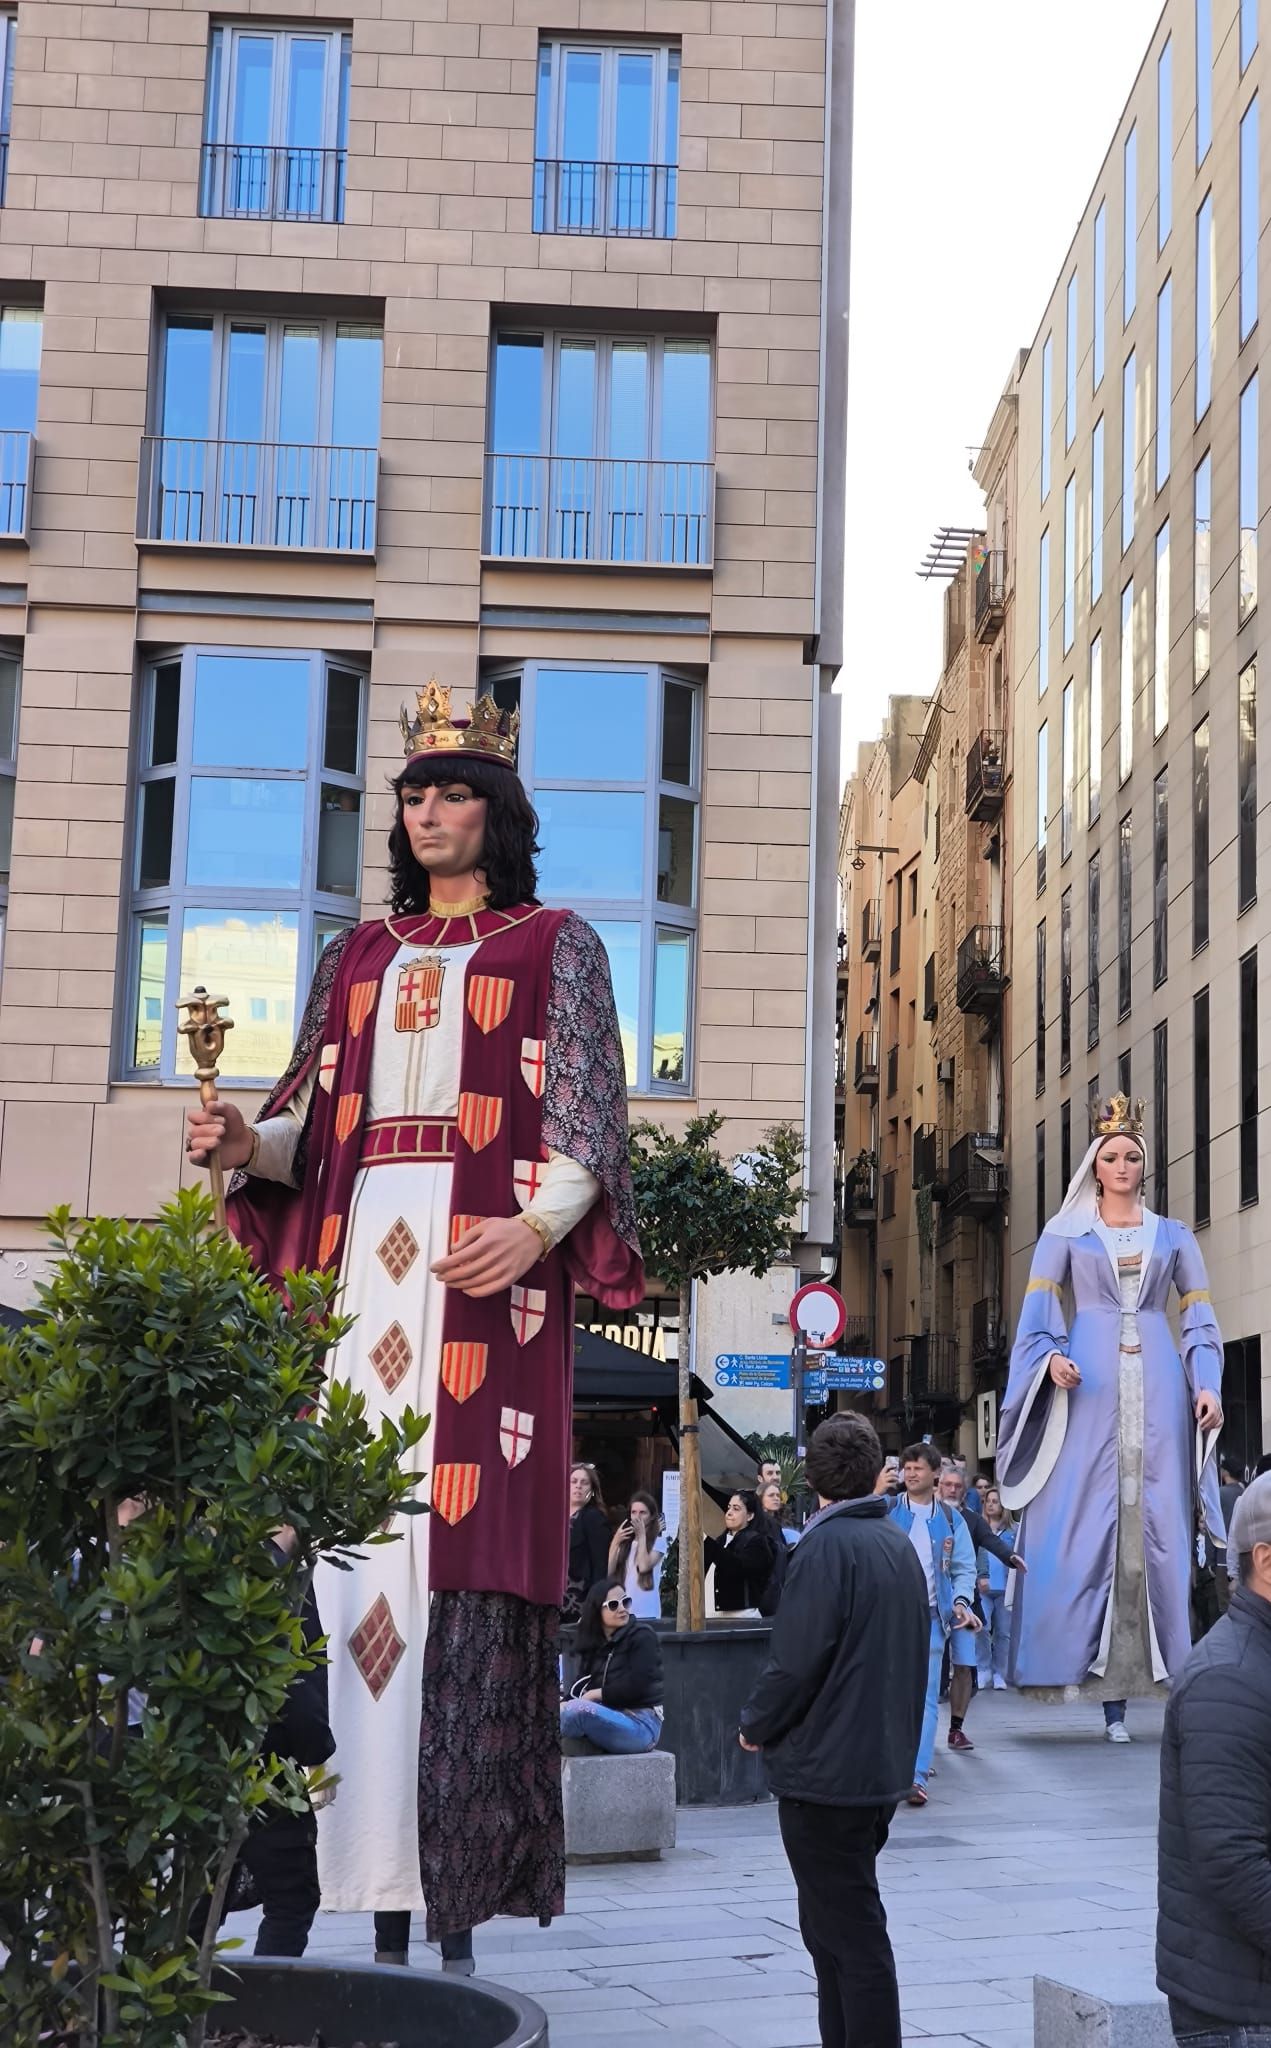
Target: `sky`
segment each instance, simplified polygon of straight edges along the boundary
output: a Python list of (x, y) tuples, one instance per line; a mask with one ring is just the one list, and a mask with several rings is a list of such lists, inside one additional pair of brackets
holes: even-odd
[(857, 0), (847, 465), (846, 658), (841, 677), (845, 773), (854, 768), (857, 744), (878, 734), (890, 695), (934, 690), (941, 666), (943, 583), (918, 581), (916, 572), (937, 527), (980, 523), (984, 500), (967, 466), (985, 435), (1017, 350), (1031, 343), (1161, 11), (1161, 0), (983, 0), (970, 11), (941, 0)]

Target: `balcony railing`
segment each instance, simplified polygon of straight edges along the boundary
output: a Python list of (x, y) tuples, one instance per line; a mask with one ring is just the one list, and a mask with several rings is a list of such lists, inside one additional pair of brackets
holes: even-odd
[(1000, 1135), (992, 1133), (973, 1132), (963, 1134), (950, 1146), (945, 1214), (954, 1214), (960, 1211), (982, 1216), (991, 1215), (1007, 1198), (1007, 1174)]
[(857, 1163), (847, 1172), (844, 1194), (844, 1220), (848, 1225), (871, 1224), (875, 1218), (877, 1203), (877, 1169), (869, 1163)]
[(887, 1170), (882, 1173), (881, 1186), (880, 1220), (886, 1221), (894, 1218), (896, 1211), (896, 1187), (897, 1175), (895, 1170)]
[(924, 966), (923, 997), (923, 1020), (934, 1021), (938, 1015), (938, 1001), (936, 977), (936, 959), (934, 953), (929, 956)]
[(837, 1347), (838, 1352), (849, 1356), (874, 1357), (874, 1320), (871, 1316), (849, 1315)]
[(973, 1304), (971, 1316), (971, 1364), (984, 1365), (1001, 1359), (1005, 1349), (1005, 1334), (999, 1297), (987, 1296)]
[(559, 457), (493, 453), (486, 457), (485, 551), (488, 556), (513, 559), (707, 568), (713, 560), (714, 464), (702, 462), (583, 457)]
[(875, 1030), (859, 1034), (856, 1041), (855, 1058), (855, 1087), (858, 1092), (877, 1092), (879, 1078), (879, 1033)]
[(0, 538), (23, 539), (27, 538), (32, 497), (35, 445), (34, 435), (27, 431), (0, 430)]
[(882, 908), (880, 899), (873, 899), (864, 905), (862, 911), (862, 955), (865, 959), (878, 958), (881, 952), (882, 936)]
[(536, 233), (603, 235), (644, 238), (669, 238), (675, 236), (678, 171), (674, 165), (538, 158), (534, 165), (533, 228)]
[(138, 536), (143, 540), (191, 545), (215, 545), (366, 554), (375, 547), (378, 452), (374, 448), (144, 436), (141, 455)]
[(967, 932), (958, 947), (956, 997), (959, 1010), (966, 1014), (994, 1014), (999, 1007), (1006, 984), (1004, 961), (1004, 928), (996, 925), (977, 925)]
[(912, 1179), (915, 1187), (927, 1186), (937, 1198), (943, 1195), (947, 1179), (947, 1146), (945, 1133), (932, 1125), (919, 1125), (914, 1133)]
[(343, 222), (347, 153), (344, 149), (264, 145), (225, 141), (202, 144), (199, 212), (204, 216), (327, 222)]
[(889, 1046), (887, 1054), (886, 1077), (886, 1092), (888, 1097), (892, 1097), (897, 1093), (898, 1083), (898, 1069), (899, 1043)]
[(959, 1398), (959, 1368), (956, 1338), (938, 1332), (911, 1338), (909, 1383), (911, 1399), (920, 1403), (956, 1402)]
[(1005, 766), (1005, 738), (1002, 732), (981, 731), (974, 739), (967, 755), (965, 809), (968, 816), (981, 822), (990, 822), (1000, 814), (1004, 798)]
[(1007, 596), (1006, 557), (1004, 550), (987, 550), (977, 570), (975, 589), (975, 632), (978, 641), (985, 645), (993, 639), (1003, 623)]

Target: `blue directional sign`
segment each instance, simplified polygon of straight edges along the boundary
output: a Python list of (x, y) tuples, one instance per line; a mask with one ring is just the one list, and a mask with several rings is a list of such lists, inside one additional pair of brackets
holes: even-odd
[(727, 1388), (786, 1389), (791, 1388), (791, 1361), (788, 1353), (766, 1354), (748, 1354), (732, 1353), (718, 1355), (715, 1360), (714, 1373), (716, 1386)]
[[(835, 1390), (882, 1391), (886, 1384), (884, 1360), (813, 1352), (804, 1375), (804, 1386), (808, 1399), (814, 1401)], [(747, 1388), (763, 1390), (789, 1390), (792, 1384), (790, 1355), (729, 1353), (717, 1355), (714, 1364), (715, 1386), (722, 1388)]]
[(875, 1358), (845, 1357), (834, 1353), (820, 1356), (806, 1373), (804, 1383), (810, 1398), (832, 1390), (883, 1391), (886, 1381), (886, 1369), (884, 1361)]

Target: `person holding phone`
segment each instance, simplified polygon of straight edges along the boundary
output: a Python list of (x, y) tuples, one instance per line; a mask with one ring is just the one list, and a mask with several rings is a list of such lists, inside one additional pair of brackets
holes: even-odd
[(614, 1534), (608, 1553), (608, 1570), (611, 1577), (621, 1579), (631, 1600), (631, 1614), (638, 1618), (659, 1618), (661, 1614), (660, 1582), (666, 1553), (662, 1519), (656, 1501), (648, 1491), (639, 1490), (632, 1495), (627, 1515)]
[[(903, 1454), (904, 1491), (896, 1496), (889, 1512), (908, 1537), (922, 1565), (927, 1586), (930, 1620), (930, 1659), (921, 1738), (908, 1805), (925, 1807), (937, 1729), (941, 1667), (947, 1643), (953, 1668), (976, 1666), (975, 1636), (982, 1626), (973, 1609), (976, 1591), (976, 1556), (971, 1534), (961, 1513), (935, 1497), (942, 1459), (929, 1443), (911, 1444)], [(877, 1485), (880, 1492), (890, 1491), (884, 1474)]]

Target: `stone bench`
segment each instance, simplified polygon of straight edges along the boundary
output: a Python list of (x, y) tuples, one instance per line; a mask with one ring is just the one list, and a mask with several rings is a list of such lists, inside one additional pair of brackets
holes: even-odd
[(1039, 1975), (1034, 1978), (1034, 2048), (1174, 2048), (1166, 1998), (1156, 1987), (1150, 1966), (1136, 1962), (1080, 1969), (1078, 1984), (1063, 1983)]
[(615, 1755), (596, 1751), (589, 1745), (569, 1743), (561, 1760), (566, 1860), (575, 1864), (659, 1859), (664, 1849), (674, 1848), (676, 1834), (675, 1756), (657, 1749), (634, 1755)]

